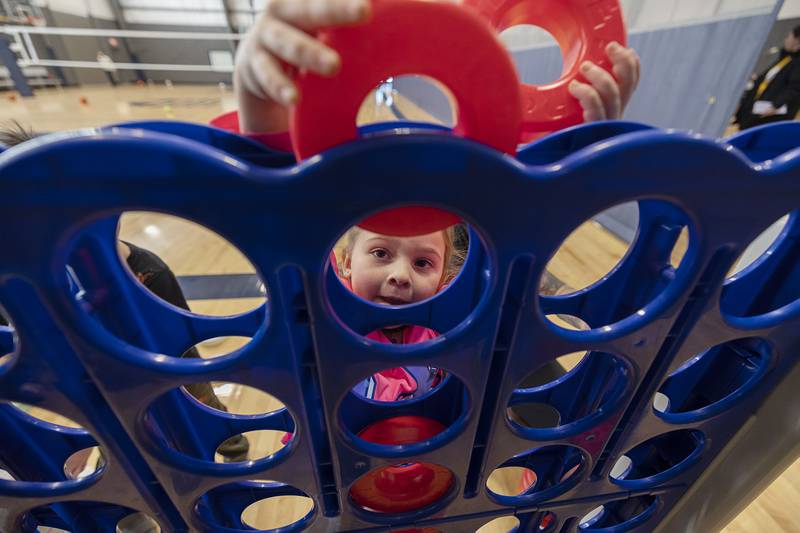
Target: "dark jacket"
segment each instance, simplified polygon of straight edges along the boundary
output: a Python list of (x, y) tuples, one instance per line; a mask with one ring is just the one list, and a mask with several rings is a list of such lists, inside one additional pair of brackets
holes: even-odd
[[(744, 129), (766, 123), (771, 122), (794, 119), (800, 109), (800, 64), (799, 53), (790, 54), (782, 50), (780, 57), (753, 82), (753, 86), (743, 96), (736, 114), (736, 122)], [(768, 117), (763, 117), (752, 113), (753, 106), (756, 100), (769, 101), (776, 110), (786, 104), (788, 113)], [(757, 91), (770, 69), (788, 55), (792, 55), (792, 59), (769, 83), (762, 94), (756, 99)]]

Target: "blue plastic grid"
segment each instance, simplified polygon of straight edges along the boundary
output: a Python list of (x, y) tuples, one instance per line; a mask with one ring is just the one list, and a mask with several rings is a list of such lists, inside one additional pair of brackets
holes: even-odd
[[(793, 215), (767, 254), (728, 280), (726, 274), (746, 245), (775, 220), (799, 207), (798, 124), (772, 125), (721, 142), (622, 122), (575, 127), (526, 147), (514, 159), (467, 140), (436, 132), (397, 136), (371, 127), (362, 139), (298, 164), (245, 139), (203, 126), (175, 123), (143, 123), (43, 137), (0, 154), (0, 302), (14, 328), (0, 328), (0, 399), (36, 405), (70, 417), (88, 431), (45, 424), (7, 403), (0, 404), (0, 466), (16, 478), (0, 481), (0, 530), (28, 532), (45, 525), (75, 532), (113, 531), (118, 520), (138, 509), (156, 518), (164, 531), (253, 531), (241, 521), (241, 510), (259, 499), (281, 495), (309, 495), (316, 505), (305, 518), (279, 531), (398, 531), (416, 527), (431, 531), (472, 531), (496, 517), (517, 515), (521, 531), (652, 531), (797, 360), (800, 283), (799, 217)], [(433, 299), (399, 309), (366, 304), (341, 286), (330, 267), (327, 254), (343, 231), (371, 212), (405, 203), (444, 207), (464, 217), (471, 227), (470, 253), (458, 279)], [(117, 216), (126, 209), (166, 212), (195, 221), (222, 235), (247, 256), (268, 288), (270, 301), (252, 312), (225, 318), (200, 317), (166, 305), (143, 289), (119, 262), (114, 244)], [(637, 200), (640, 226), (628, 254), (612, 272), (590, 287), (565, 296), (539, 296), (537, 286), (547, 261), (574, 227), (606, 208)], [(359, 508), (347, 497), (350, 486), (368, 470), (414, 460), (446, 466), (457, 481), (441, 501), (413, 512), (390, 516)], [(416, 401), (379, 404), (353, 396), (349, 389), (367, 375), (403, 363), (447, 368), (450, 377), (433, 393)], [(215, 412), (192, 399), (179, 386), (206, 381), (237, 382), (267, 391), (288, 407), (259, 417)], [(429, 440), (404, 446), (383, 446), (359, 440), (355, 432), (374, 420), (408, 414), (435, 418), (448, 428)], [(216, 445), (234, 434), (263, 429), (295, 432), (285, 449), (252, 463), (214, 464)], [(485, 489), (487, 475), (498, 466), (525, 466), (537, 472), (537, 482), (520, 496), (500, 496)], [(361, 337), (380, 326), (415, 323), (443, 333), (422, 345), (383, 345)], [(561, 354), (590, 350), (580, 366), (550, 384), (518, 389), (524, 377)], [(175, 357), (203, 339), (232, 335), (253, 337), (247, 346), (213, 361)], [(507, 406), (522, 403), (546, 404), (559, 413), (556, 427), (529, 428), (507, 418)], [(100, 444), (106, 465), (80, 481), (65, 478), (63, 463), (75, 451)], [(592, 330), (563, 330), (545, 317), (552, 314), (579, 316)], [(689, 231), (689, 247), (677, 270), (669, 260), (683, 227)], [(604, 508), (581, 525), (578, 520), (600, 505)]]

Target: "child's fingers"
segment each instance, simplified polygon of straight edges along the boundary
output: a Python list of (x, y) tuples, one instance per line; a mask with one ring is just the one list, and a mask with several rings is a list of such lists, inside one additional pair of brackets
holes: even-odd
[(597, 91), (590, 85), (574, 80), (569, 85), (569, 90), (572, 95), (578, 99), (584, 111), (584, 121), (589, 122), (604, 120), (606, 119), (605, 109), (601, 98)]
[(293, 104), (297, 98), (297, 90), (293, 82), (287, 77), (278, 61), (263, 49), (257, 49), (254, 53), (249, 70), (249, 74), (260, 89), (264, 93), (272, 99), (286, 106)]
[(274, 19), (265, 19), (262, 24), (257, 36), (261, 44), (269, 51), (287, 63), (294, 66), (307, 69), (321, 75), (331, 75), (338, 71), (340, 64), (340, 58), (336, 52), (302, 31), (280, 20)]
[(292, 25), (308, 30), (330, 26), (352, 24), (364, 21), (368, 17), (370, 10), (369, 0), (267, 0), (265, 12), (268, 16), (280, 19)]
[(604, 110), (605, 118), (613, 119), (620, 118), (622, 106), (620, 95), (620, 90), (614, 77), (606, 70), (586, 60), (581, 66), (581, 73), (589, 82), (601, 99)]
[(268, 98), (267, 93), (263, 90), (250, 68), (242, 68), (237, 70), (234, 82), (237, 88), (243, 88), (247, 94), (248, 93), (262, 100)]
[(612, 70), (619, 83), (620, 93), (623, 109), (628, 102), (639, 82), (640, 68), (640, 61), (638, 56), (633, 49), (623, 47), (614, 41), (608, 45), (606, 49), (608, 56), (612, 63)]
[(252, 45), (248, 40), (244, 40), (238, 48), (235, 62), (234, 85), (237, 89), (237, 94), (240, 89), (260, 99), (265, 99), (269, 98), (267, 93), (256, 78), (252, 66), (252, 59), (259, 48)]

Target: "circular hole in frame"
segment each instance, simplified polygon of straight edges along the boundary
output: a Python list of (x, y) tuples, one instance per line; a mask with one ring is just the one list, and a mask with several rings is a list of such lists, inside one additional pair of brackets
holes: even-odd
[[(540, 282), (539, 293), (544, 296), (571, 294), (596, 284), (614, 270), (629, 251), (631, 244), (606, 228), (615, 220), (624, 219), (632, 223), (638, 223), (639, 211), (637, 202), (628, 202), (603, 211), (583, 223), (570, 233), (546, 265), (546, 271)], [(632, 231), (627, 237), (632, 241), (633, 235)]]
[(533, 85), (546, 85), (559, 80), (563, 74), (564, 68), (564, 62), (562, 49), (552, 34), (543, 28), (532, 24), (519, 24), (504, 29), (499, 35), (500, 39), (510, 52), (517, 52), (528, 49), (538, 49), (537, 62), (537, 68), (531, 68), (523, 62), (522, 56), (512, 54), (520, 79), (523, 83)]
[(514, 516), (502, 516), (494, 519), (480, 527), (475, 533), (509, 533), (516, 532), (520, 526), (520, 522), (518, 518)]
[(351, 502), (355, 507), (369, 513), (384, 514), (401, 514), (421, 510), (443, 501), (455, 486), (455, 476), (450, 470), (443, 466), (425, 462), (413, 462), (377, 468), (359, 477), (351, 487), (349, 494)]
[[(237, 383), (211, 382), (185, 385), (164, 394), (154, 401), (147, 409), (143, 426), (158, 445), (191, 458), (218, 463), (238, 463), (258, 460), (274, 456), (289, 444), (294, 427), (294, 420), (280, 400), (261, 390)], [(238, 417), (256, 417), (265, 416), (264, 423), (278, 424), (279, 429), (257, 429), (234, 435), (226, 434), (228, 423), (222, 418), (214, 424), (209, 424), (207, 414), (203, 415), (179, 404), (188, 398), (193, 403), (200, 404), (217, 412)], [(199, 424), (203, 424), (203, 435), (210, 439), (217, 438), (213, 448), (207, 449), (191, 438)]]
[[(390, 452), (397, 455), (400, 446), (406, 454), (422, 446), (428, 447), (444, 432), (465, 422), (468, 408), (468, 395), (463, 382), (447, 370), (431, 367), (410, 366), (383, 370), (361, 381), (348, 392), (340, 407), (340, 420), (347, 433), (360, 447), (370, 449), (373, 453)], [(437, 445), (445, 444), (442, 439)]]
[(658, 498), (652, 495), (642, 495), (620, 500), (615, 500), (599, 506), (588, 513), (579, 520), (578, 531), (585, 532), (596, 532), (607, 531), (610, 527), (617, 531), (627, 531), (648, 519), (656, 510)]
[[(176, 216), (152, 212), (123, 212), (119, 219), (118, 249), (122, 262), (145, 288), (168, 303), (183, 308), (183, 298), (193, 313), (211, 316), (231, 316), (256, 309), (267, 300), (267, 290), (251, 262), (232, 244), (216, 233), (198, 224)], [(177, 282), (183, 278), (183, 285)]]
[(380, 305), (403, 306), (429, 299), (443, 289), (458, 275), (464, 262), (469, 245), (469, 236), (463, 224), (457, 224), (444, 230), (422, 235), (394, 236), (380, 234), (355, 226), (348, 229), (336, 243), (332, 251), (337, 275), (347, 289), (363, 300)]
[[(208, 491), (197, 499), (193, 510), (197, 519), (204, 523), (206, 531), (238, 531), (255, 529), (270, 532), (279, 531), (283, 532), (304, 530), (310, 524), (316, 511), (314, 500), (307, 494), (294, 486), (271, 480), (243, 480), (218, 486)], [(218, 511), (225, 508), (225, 512)]]
[[(661, 200), (643, 200), (617, 205), (596, 215), (576, 228), (563, 242), (546, 266), (546, 271), (540, 281), (540, 304), (548, 319), (557, 314), (563, 298), (588, 289), (593, 291), (583, 304), (580, 319), (594, 328), (603, 328), (636, 314), (645, 316), (644, 308), (665, 290), (676, 276), (675, 271), (682, 265), (690, 243), (686, 215), (673, 205)], [(616, 280), (617, 292), (625, 297), (613, 299), (614, 306), (608, 306), (610, 285), (604, 291), (600, 284), (612, 277)], [(631, 279), (636, 279), (641, 288), (635, 291), (625, 290)], [(564, 327), (560, 323), (550, 320), (558, 327)]]
[(455, 125), (457, 114), (457, 103), (450, 90), (443, 84), (427, 76), (412, 74), (388, 77), (367, 95), (360, 107), (355, 121), (359, 127), (368, 125), (399, 121), (405, 122), (424, 123), (451, 128)]
[(291, 526), (313, 512), (314, 506), (314, 501), (306, 496), (288, 495), (265, 498), (252, 503), (245, 508), (241, 515), (241, 520), (246, 526), (263, 531), (270, 531)]
[[(417, 344), (430, 341), (439, 336), (439, 332), (432, 329), (434, 324), (443, 334), (464, 321), (488, 288), (488, 266), (484, 248), (471, 234), (466, 225), (460, 222), (444, 229), (423, 235), (393, 236), (375, 233), (356, 225), (344, 232), (334, 245), (327, 259), (325, 284), (332, 310), (349, 333), (382, 344)], [(447, 224), (459, 219), (447, 211), (414, 205), (382, 211), (360, 223), (370, 226), (383, 226), (395, 228), (400, 232), (424, 231), (416, 223), (421, 220), (423, 225)], [(441, 297), (454, 305), (428, 308), (416, 305), (428, 301), (447, 289), (448, 294)], [(467, 269), (463, 269), (468, 251), (472, 258)], [(470, 247), (473, 240), (478, 246)]]
[[(534, 449), (515, 456), (497, 467), (488, 477), (486, 486), (489, 496), (498, 503), (505, 505), (514, 505), (520, 503), (522, 499), (539, 501), (552, 498), (565, 492), (577, 483), (585, 468), (587, 460), (583, 453), (576, 447), (565, 445), (551, 445)], [(533, 473), (533, 475), (522, 473), (519, 486), (503, 486), (503, 493), (495, 492), (489, 484), (488, 480), (493, 479), (494, 471), (505, 469), (510, 467), (522, 468)], [(522, 485), (527, 485), (523, 490)]]
[[(56, 453), (63, 453), (70, 449), (74, 451), (63, 457), (63, 462), (60, 467), (52, 462), (43, 463), (35, 468), (26, 464), (19, 466), (25, 477), (14, 476), (8, 471), (3, 470), (4, 474), (0, 478), (9, 481), (22, 481), (31, 483), (35, 490), (49, 490), (51, 483), (84, 481), (87, 485), (93, 483), (105, 468), (106, 464), (102, 450), (98, 445), (75, 450), (75, 436), (83, 436), (88, 432), (85, 428), (70, 418), (50, 410), (22, 403), (10, 402), (5, 406), (0, 401), (0, 408), (9, 409), (9, 414), (20, 418), (20, 423), (34, 425), (41, 431), (48, 432), (42, 438), (55, 447)], [(13, 471), (16, 467), (12, 461), (7, 468)]]
[(67, 479), (74, 480), (79, 480), (90, 476), (104, 468), (105, 464), (105, 459), (99, 446), (94, 446), (77, 451), (68, 457), (63, 466), (64, 473)]
[(659, 416), (670, 422), (683, 422), (699, 420), (715, 414), (731, 406), (734, 400), (743, 397), (766, 372), (771, 356), (771, 347), (766, 341), (756, 338), (745, 338), (717, 345), (691, 358), (667, 378), (654, 397), (653, 406)]
[(543, 433), (537, 436), (548, 439), (555, 430), (563, 432), (569, 425), (568, 434), (575, 434), (585, 430), (587, 426), (598, 422), (603, 418), (611, 415), (623, 397), (628, 387), (631, 371), (628, 364), (621, 358), (604, 352), (592, 352), (584, 357), (580, 353), (567, 355), (570, 364), (578, 360), (574, 368), (568, 372), (557, 360), (541, 367), (525, 378), (512, 394), (507, 410), (508, 420), (524, 429), (533, 429)]
[(699, 455), (705, 443), (705, 437), (699, 430), (677, 430), (659, 435), (637, 445), (618, 459), (612, 467), (610, 475), (611, 481), (620, 486), (628, 488), (638, 488), (654, 485), (672, 477), (689, 466)]

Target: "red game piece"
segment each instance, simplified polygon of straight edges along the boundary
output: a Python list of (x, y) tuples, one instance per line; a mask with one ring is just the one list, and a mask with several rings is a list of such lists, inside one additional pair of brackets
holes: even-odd
[(458, 104), (456, 132), (510, 154), (515, 154), (520, 124), (520, 90), (515, 68), (507, 51), (489, 26), (473, 13), (453, 3), (418, 0), (374, 0), (371, 18), (364, 24), (321, 31), (318, 38), (339, 52), (342, 62), (341, 73), (329, 79), (309, 72), (301, 72), (296, 78), (302, 97), (292, 111), (291, 134), (297, 157), (303, 159), (357, 137), (356, 115), (366, 95), (383, 80), (389, 77), (410, 74), (429, 76), (447, 86)]
[(568, 93), (568, 85), (574, 79), (579, 78), (579, 67), (587, 59), (610, 71), (611, 64), (604, 49), (612, 40), (626, 46), (626, 34), (624, 21), (618, 0), (463, 0), (464, 4), (475, 9), (488, 20), (498, 33), (513, 26), (526, 24), (540, 27), (548, 31), (560, 45), (564, 59), (563, 76), (553, 83), (541, 86), (522, 84), (523, 127), (520, 142), (526, 142), (544, 132), (554, 131), (583, 122), (583, 113), (578, 101)]
[[(321, 31), (318, 38), (338, 51), (342, 59), (342, 70), (331, 79), (301, 71), (296, 80), (302, 97), (292, 112), (290, 129), (294, 148), (299, 159), (306, 158), (337, 145), (357, 138), (356, 115), (366, 95), (383, 80), (392, 76), (415, 74), (431, 77), (448, 87), (457, 102), (456, 133), (510, 154), (515, 153), (520, 133), (520, 84), (510, 56), (487, 23), (473, 12), (453, 3), (412, 0), (374, 0), (371, 18), (364, 24)], [(438, 209), (416, 207), (395, 209), (364, 221), (359, 225), (377, 233), (402, 236), (426, 234), (448, 227), (461, 220), (452, 214)]]
[(430, 463), (417, 462), (380, 468), (366, 474), (357, 480), (351, 488), (350, 495), (355, 503), (368, 510), (384, 513), (401, 513), (421, 509), (438, 501), (448, 493), (454, 481), (454, 477), (450, 470), (444, 467)]
[(378, 421), (368, 426), (359, 433), (360, 438), (369, 442), (383, 445), (412, 444), (429, 439), (446, 429), (440, 422), (429, 418), (417, 416), (400, 416)]
[(403, 237), (429, 234), (447, 228), (460, 222), (460, 217), (448, 211), (425, 206), (411, 206), (384, 210), (362, 221), (358, 226), (369, 231), (376, 233)]
[[(444, 467), (430, 463), (409, 463), (401, 465), (395, 465), (374, 470), (359, 478), (351, 488), (350, 494), (354, 502), (369, 510), (385, 513), (400, 513), (419, 509), (432, 504), (444, 497), (454, 483), (454, 477), (451, 471)], [(370, 425), (359, 433), (359, 437), (373, 443), (386, 445), (399, 444), (411, 444), (431, 438), (446, 428), (436, 420), (417, 416), (401, 416), (379, 421)]]

